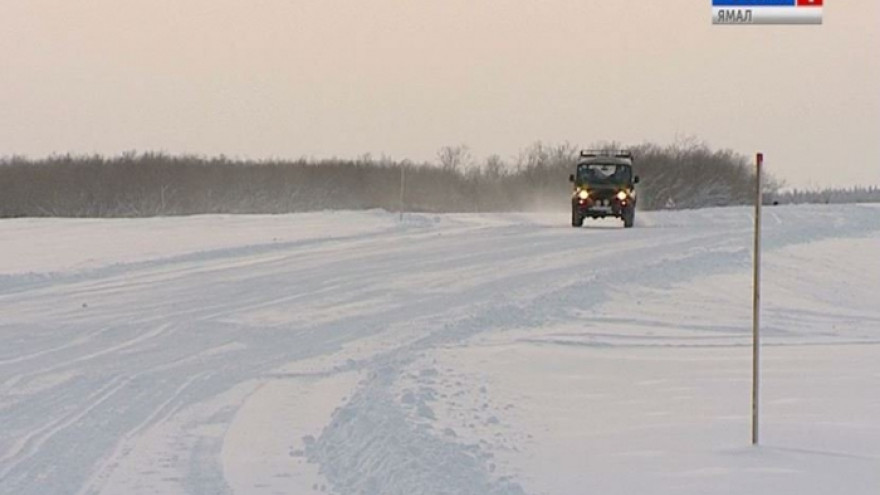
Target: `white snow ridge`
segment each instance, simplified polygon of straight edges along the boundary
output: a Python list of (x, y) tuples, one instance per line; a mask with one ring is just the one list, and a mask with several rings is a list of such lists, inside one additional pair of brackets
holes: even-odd
[(244, 494), (429, 495), (722, 494), (876, 494), (880, 488), (880, 260), (880, 210), (876, 205), (767, 207), (764, 228), (761, 446), (749, 445), (751, 365), (751, 209), (741, 208), (641, 213), (635, 229), (622, 229), (617, 221), (588, 221), (583, 229), (572, 229), (560, 214), (408, 214), (403, 221), (386, 212), (328, 212), (273, 216), (206, 216), (120, 220), (12, 219), (0, 223), (0, 494)]

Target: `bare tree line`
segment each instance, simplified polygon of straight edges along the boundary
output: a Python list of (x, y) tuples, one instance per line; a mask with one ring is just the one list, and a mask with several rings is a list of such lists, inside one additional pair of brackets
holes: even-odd
[(794, 189), (776, 193), (772, 199), (775, 203), (784, 204), (819, 203), (828, 204), (851, 203), (880, 203), (880, 187), (876, 186), (864, 187), (856, 187), (848, 188), (829, 188), (813, 190), (808, 190)]
[[(400, 202), (401, 171), (405, 172), (405, 203), (407, 210), (428, 212), (525, 210), (568, 207), (570, 188), (567, 178), (573, 169), (581, 147), (570, 144), (549, 145), (539, 142), (525, 148), (507, 161), (497, 154), (480, 161), (474, 159), (466, 146), (447, 146), (438, 151), (436, 164), (363, 156), (357, 159), (293, 160), (234, 160), (224, 157), (174, 156), (158, 153), (128, 153), (118, 157), (88, 156), (54, 156), (37, 160), (14, 156), (0, 159), (0, 217), (39, 216), (86, 217), (131, 217), (217, 213), (281, 213), (330, 209), (398, 209)], [(747, 157), (728, 150), (714, 151), (699, 143), (687, 142), (664, 146), (644, 144), (630, 148), (636, 157), (635, 171), (641, 178), (639, 207), (644, 209), (687, 208), (750, 203), (755, 177)], [(771, 181), (767, 193), (777, 193), (778, 183)], [(619, 144), (607, 143), (597, 147), (620, 148)]]

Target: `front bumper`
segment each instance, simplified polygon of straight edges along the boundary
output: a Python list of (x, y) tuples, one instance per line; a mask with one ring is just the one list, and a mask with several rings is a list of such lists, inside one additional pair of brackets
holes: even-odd
[(572, 208), (577, 210), (582, 217), (603, 218), (609, 216), (622, 217), (626, 208), (635, 204), (633, 199), (629, 198), (625, 200), (621, 200), (615, 197), (607, 198), (591, 198), (583, 199), (576, 197), (572, 199)]

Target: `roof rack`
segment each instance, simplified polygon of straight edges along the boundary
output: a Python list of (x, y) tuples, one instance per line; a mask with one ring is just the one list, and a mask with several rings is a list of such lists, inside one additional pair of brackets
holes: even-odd
[(606, 157), (625, 158), (632, 159), (632, 153), (628, 150), (583, 150), (579, 153), (582, 158), (599, 157)]

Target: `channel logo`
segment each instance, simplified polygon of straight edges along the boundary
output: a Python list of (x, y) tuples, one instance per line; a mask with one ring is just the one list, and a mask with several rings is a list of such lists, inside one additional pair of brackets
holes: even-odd
[(801, 24), (816, 25), (822, 25), (823, 0), (712, 0), (712, 23), (718, 25), (797, 25)]

